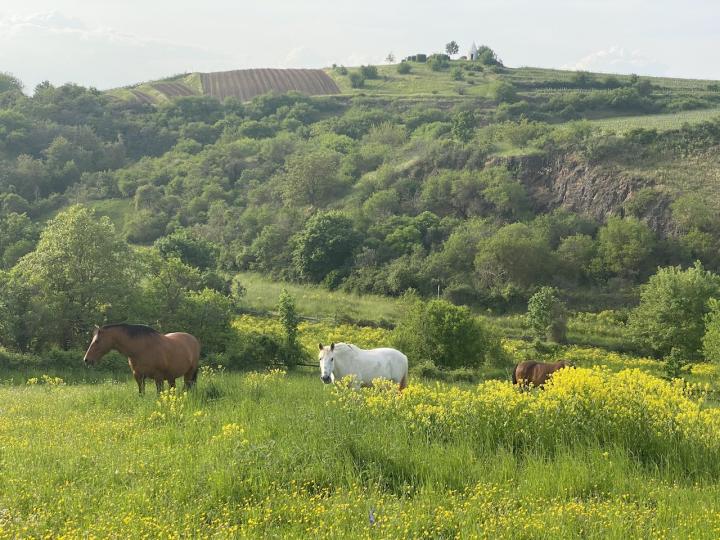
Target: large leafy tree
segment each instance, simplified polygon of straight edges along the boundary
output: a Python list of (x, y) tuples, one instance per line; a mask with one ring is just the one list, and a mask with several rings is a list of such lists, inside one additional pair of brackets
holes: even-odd
[(639, 306), (630, 314), (629, 327), (632, 336), (638, 344), (648, 349), (658, 356), (667, 357), (674, 348), (685, 360), (699, 360), (705, 328), (705, 318), (709, 310), (708, 303), (711, 298), (720, 298), (720, 276), (708, 271), (698, 262), (691, 268), (684, 270), (679, 267), (668, 267), (659, 269), (641, 289), (641, 300)]
[(303, 229), (295, 238), (295, 249), (293, 253), (293, 263), (296, 271), (304, 279), (315, 282), (319, 282), (326, 278), (330, 273), (339, 271), (347, 267), (359, 242), (358, 235), (354, 229), (351, 219), (342, 213), (335, 211), (319, 213), (310, 218)]
[(599, 263), (606, 272), (624, 277), (634, 277), (641, 273), (646, 266), (654, 248), (655, 240), (653, 233), (644, 223), (634, 218), (627, 218), (611, 217), (598, 233), (598, 249)]
[(339, 172), (341, 155), (337, 152), (327, 149), (319, 149), (305, 153), (297, 153), (288, 158), (286, 165), (286, 172), (283, 184), (283, 195), (288, 204), (305, 204), (315, 206), (322, 206), (329, 202), (332, 197), (341, 193), (346, 184)]
[(101, 322), (106, 318), (119, 319), (126, 316), (133, 293), (132, 279), (133, 269), (133, 259), (126, 243), (118, 236), (113, 225), (107, 217), (98, 218), (93, 211), (81, 206), (73, 206), (51, 220), (41, 235), (37, 248), (20, 260), (12, 272), (40, 295), (49, 317), (45, 324), (45, 330), (65, 346), (80, 344), (94, 323)]

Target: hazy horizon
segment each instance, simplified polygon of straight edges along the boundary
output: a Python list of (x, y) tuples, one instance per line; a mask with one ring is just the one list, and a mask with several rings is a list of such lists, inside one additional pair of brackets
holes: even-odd
[(720, 66), (712, 57), (719, 44), (720, 6), (708, 0), (692, 0), (679, 7), (672, 1), (618, 0), (574, 2), (567, 0), (524, 2), (516, 0), (456, 3), (451, 8), (442, 2), (400, 0), (391, 4), (370, 0), (362, 4), (313, 0), (300, 5), (282, 0), (269, 0), (259, 5), (242, 5), (225, 1), (209, 1), (202, 5), (185, 1), (156, 0), (152, 2), (133, 0), (111, 5), (87, 0), (5, 0), (0, 8), (0, 72), (9, 72), (23, 81), (29, 93), (43, 79), (56, 84), (71, 82), (105, 89), (192, 71), (215, 71), (261, 67), (324, 67), (335, 63), (349, 66), (367, 63), (382, 63), (390, 51), (398, 58), (418, 52), (439, 52), (450, 39), (459, 42), (463, 54), (473, 42), (492, 46), (508, 66), (528, 66), (720, 80)]

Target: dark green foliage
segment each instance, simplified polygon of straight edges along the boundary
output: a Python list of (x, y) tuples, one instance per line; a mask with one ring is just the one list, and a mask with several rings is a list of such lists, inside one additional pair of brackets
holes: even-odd
[(407, 61), (402, 61), (402, 62), (398, 64), (396, 69), (398, 74), (409, 74), (411, 71), (411, 66), (409, 62)]
[(453, 40), (446, 44), (445, 49), (446, 53), (451, 56), (457, 54), (459, 51), (459, 46), (456, 41)]
[(720, 362), (720, 299), (713, 298), (708, 301), (708, 312), (705, 318), (705, 330), (702, 342), (703, 348), (702, 350), (704, 358), (709, 361)]
[(415, 301), (410, 303), (401, 322), (393, 333), (394, 345), (407, 355), (412, 365), (429, 362), (443, 368), (476, 367), (482, 365), (490, 356), (496, 345), (495, 339), (485, 327), (470, 312), (468, 308), (456, 306), (444, 300), (434, 300), (426, 303)]
[(567, 314), (565, 305), (558, 297), (558, 292), (556, 288), (546, 286), (541, 288), (528, 300), (527, 316), (527, 320), (530, 327), (536, 338), (543, 339), (559, 343), (564, 343), (566, 339), (567, 325)]
[(447, 55), (441, 54), (435, 54), (429, 57), (427, 62), (430, 67), (432, 71), (440, 71), (448, 68), (450, 63)]
[(631, 314), (629, 322), (629, 329), (634, 340), (640, 345), (660, 357), (671, 355), (690, 361), (697, 361), (701, 356), (705, 331), (705, 318), (710, 311), (709, 299), (720, 298), (720, 276), (705, 270), (699, 262), (685, 271), (678, 267), (668, 267), (659, 269), (641, 289), (640, 304)]
[(455, 114), (452, 118), (452, 133), (453, 137), (462, 142), (467, 142), (472, 138), (475, 128), (475, 119), (473, 113), (470, 111), (463, 111)]
[(603, 271), (624, 277), (632, 277), (640, 274), (649, 266), (649, 258), (654, 248), (654, 237), (648, 226), (634, 218), (625, 218), (611, 217), (598, 233), (598, 256), (597, 263)]
[(284, 363), (290, 367), (294, 365), (305, 357), (305, 353), (301, 345), (298, 340), (298, 326), (301, 320), (296, 308), (295, 299), (290, 295), (286, 289), (282, 289), (277, 305), (278, 316), (282, 325), (288, 354)]
[(193, 234), (186, 229), (180, 229), (169, 235), (159, 239), (155, 242), (155, 246), (162, 255), (167, 258), (174, 257), (178, 258), (184, 263), (202, 269), (206, 269), (215, 267), (218, 248), (210, 242), (205, 239)]
[(365, 78), (361, 72), (350, 72), (348, 75), (349, 80), (352, 88), (362, 88), (365, 82)]
[(362, 65), (364, 66), (360, 66), (360, 73), (364, 79), (378, 79), (378, 71), (376, 66), (372, 65), (366, 65), (368, 66)]
[(485, 45), (478, 46), (477, 61), (484, 65), (493, 66), (502, 66), (502, 61), (498, 58), (496, 53), (489, 47)]
[(318, 213), (309, 219), (302, 230), (294, 239), (295, 248), (293, 254), (293, 265), (300, 278), (317, 283), (324, 279), (332, 272), (346, 270), (353, 254), (359, 242), (358, 236), (349, 217), (339, 212), (332, 211)]

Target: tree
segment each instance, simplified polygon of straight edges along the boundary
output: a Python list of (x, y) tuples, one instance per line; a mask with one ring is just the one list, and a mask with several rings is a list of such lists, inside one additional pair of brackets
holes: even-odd
[(296, 307), (295, 300), (284, 287), (279, 297), (277, 309), (282, 326), (288, 351), (291, 357), (286, 359), (285, 364), (292, 367), (302, 356), (302, 347), (298, 341), (298, 326), (301, 320)]
[(628, 218), (610, 217), (605, 225), (598, 231), (598, 252), (599, 262), (602, 268), (611, 273), (623, 277), (635, 277), (644, 269), (654, 248), (655, 240), (653, 233), (646, 225), (635, 218)]
[(459, 46), (456, 41), (453, 40), (446, 44), (445, 49), (446, 53), (450, 56), (452, 56), (458, 53), (459, 51)]
[(708, 305), (708, 312), (705, 318), (705, 332), (703, 338), (703, 355), (706, 360), (714, 362), (720, 362), (720, 300), (714, 298), (709, 300)]
[(480, 285), (488, 289), (494, 294), (507, 298), (517, 294), (523, 295), (536, 286), (547, 283), (554, 274), (555, 259), (545, 239), (536, 235), (528, 226), (521, 222), (501, 227), (494, 236), (483, 240), (478, 244), (475, 262), (475, 272)]
[(217, 246), (201, 237), (197, 236), (186, 229), (179, 229), (171, 234), (163, 237), (155, 242), (155, 246), (162, 255), (166, 258), (177, 257), (184, 263), (204, 270), (215, 267), (218, 250)]
[(527, 321), (536, 338), (562, 343), (565, 341), (567, 328), (567, 314), (565, 304), (559, 299), (557, 289), (551, 287), (543, 286), (529, 299), (527, 313)]
[(485, 45), (481, 45), (477, 51), (477, 60), (482, 64), (491, 66), (496, 65), (502, 66), (502, 63), (497, 56), (497, 54), (489, 47)]
[(475, 129), (475, 118), (472, 111), (461, 111), (453, 115), (451, 133), (456, 140), (463, 142), (468, 142), (473, 137)]
[(393, 64), (395, 61), (395, 54), (394, 56), (393, 52), (389, 52), (385, 60), (388, 64)]
[(92, 325), (111, 317), (117, 320), (127, 315), (129, 301), (132, 296), (133, 259), (127, 245), (117, 234), (113, 225), (107, 217), (98, 218), (92, 210), (79, 206), (73, 206), (50, 221), (42, 233), (36, 250), (22, 258), (14, 270), (42, 295), (51, 317), (46, 323), (48, 332), (55, 335), (56, 341), (66, 346), (83, 344)]
[(430, 362), (438, 366), (447, 368), (476, 367), (484, 363), (493, 347), (494, 338), (481, 322), (473, 316), (467, 307), (456, 306), (445, 300), (435, 300), (425, 303), (416, 300), (405, 310), (405, 315), (394, 331), (392, 337), (394, 344), (408, 356), (414, 364)]
[(705, 270), (700, 262), (696, 262), (694, 266), (686, 270), (676, 267), (661, 268), (641, 287), (640, 304), (632, 312), (629, 319), (629, 330), (634, 341), (659, 357), (667, 357), (674, 347), (688, 362), (700, 359), (705, 331), (705, 318), (710, 310), (708, 303), (711, 298), (720, 298), (720, 276)]
[(311, 151), (293, 154), (286, 160), (286, 173), (284, 179), (283, 194), (286, 201), (295, 204), (306, 204), (318, 207), (326, 204), (334, 196), (344, 189), (346, 182), (339, 172), (341, 155), (337, 152), (324, 148)]
[(365, 78), (360, 72), (353, 71), (348, 73), (348, 77), (352, 88), (361, 88), (364, 86)]
[(331, 272), (338, 271), (346, 267), (351, 260), (352, 255), (359, 242), (359, 238), (353, 227), (352, 221), (345, 215), (336, 211), (331, 211), (316, 214), (309, 219), (302, 230), (294, 239), (295, 247), (293, 254), (293, 264), (297, 272), (303, 279), (314, 282), (319, 282), (326, 278)]

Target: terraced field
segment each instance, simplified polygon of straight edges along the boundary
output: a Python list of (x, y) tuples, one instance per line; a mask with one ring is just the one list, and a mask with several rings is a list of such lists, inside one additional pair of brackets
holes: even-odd
[(720, 108), (677, 112), (672, 114), (662, 114), (608, 118), (590, 121), (595, 126), (618, 133), (623, 133), (632, 129), (640, 128), (649, 129), (655, 129), (659, 131), (665, 131), (678, 128), (686, 123), (690, 124), (710, 120), (716, 117), (720, 116)]
[(206, 73), (200, 74), (204, 93), (222, 100), (228, 97), (234, 97), (244, 100), (249, 100), (258, 95), (272, 91), (282, 93), (294, 91), (309, 95), (317, 95), (338, 94), (340, 90), (333, 80), (323, 71), (318, 69), (249, 69), (223, 72)]

